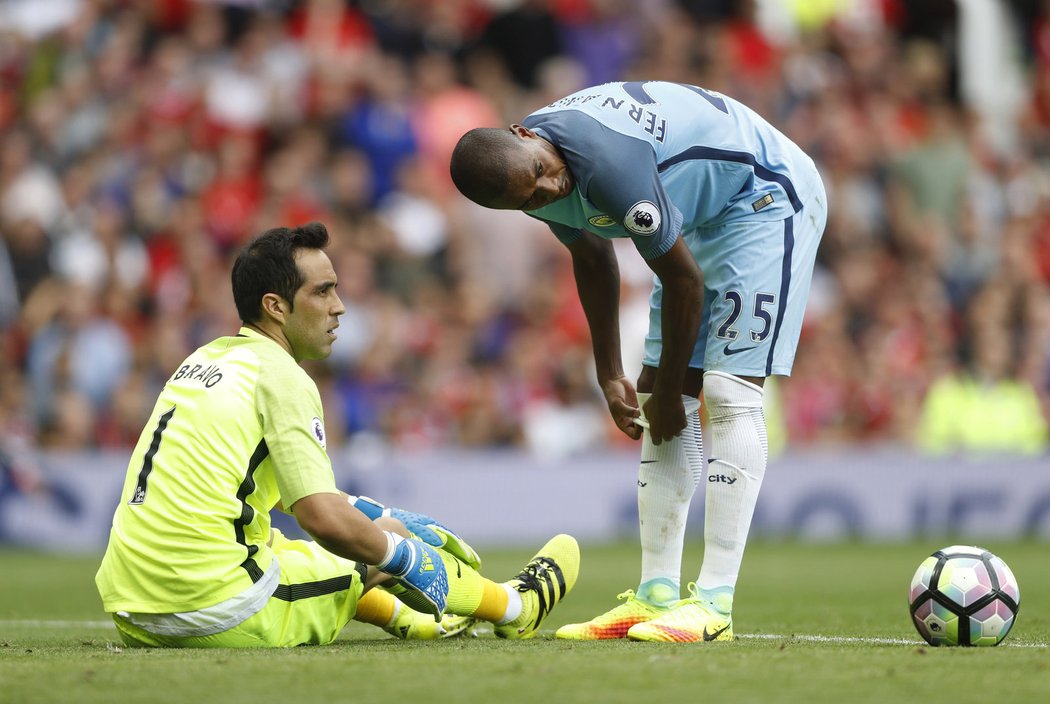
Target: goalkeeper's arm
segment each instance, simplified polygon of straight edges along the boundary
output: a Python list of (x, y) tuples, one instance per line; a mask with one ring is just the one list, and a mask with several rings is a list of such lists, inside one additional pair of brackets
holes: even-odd
[(481, 559), (477, 552), (460, 536), (442, 523), (427, 515), (396, 508), (387, 507), (381, 503), (369, 497), (363, 496), (346, 495), (347, 501), (373, 521), (381, 517), (391, 517), (400, 521), (413, 535), (429, 545), (443, 549), (461, 560), (475, 569), (480, 569)]
[(387, 553), (388, 540), (384, 531), (361, 512), (353, 509), (338, 493), (316, 493), (299, 499), (290, 509), (298, 524), (323, 547), (330, 552), (344, 558), (369, 565), (377, 565)]
[(448, 589), (447, 577), (443, 561), (433, 547), (382, 529), (364, 514), (350, 505), (342, 494), (318, 493), (301, 498), (292, 505), (292, 512), (300, 526), (328, 551), (347, 559), (371, 565), (393, 577), (404, 586), (419, 591), (429, 604), (436, 618), (443, 612)]

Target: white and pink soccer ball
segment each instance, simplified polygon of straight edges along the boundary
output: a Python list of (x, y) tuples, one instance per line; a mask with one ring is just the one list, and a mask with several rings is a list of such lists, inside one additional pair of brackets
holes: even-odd
[(913, 622), (922, 637), (931, 645), (995, 646), (999, 644), (1011, 630), (1016, 618), (1020, 597), (1018, 584), (1012, 572), (1003, 560), (990, 552), (975, 546), (952, 545), (935, 552), (921, 563), (911, 582), (909, 597), (910, 610)]

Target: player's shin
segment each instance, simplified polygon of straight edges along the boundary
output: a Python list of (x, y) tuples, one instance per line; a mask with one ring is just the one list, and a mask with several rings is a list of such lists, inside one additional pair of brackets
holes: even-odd
[[(500, 584), (486, 578), (469, 565), (443, 550), (438, 550), (446, 569), (449, 585), (446, 608), (448, 613), (465, 616), (496, 623), (516, 617), (522, 608), (520, 595)], [(401, 596), (407, 590), (399, 585), (387, 585), (382, 588), (395, 596)]]
[[(448, 609), (451, 613), (496, 623), (504, 619), (513, 605), (509, 604), (512, 594), (502, 585), (486, 578), (469, 565), (441, 549), (440, 553), (449, 576), (449, 586)], [(520, 596), (513, 592), (516, 599), (516, 610), (520, 610)]]
[(762, 405), (763, 389), (732, 375), (709, 370), (704, 377), (704, 395), (710, 421), (708, 440), (709, 458), (705, 505), (705, 552), (697, 583), (701, 598), (722, 603), (716, 605), (722, 610), (727, 610), (736, 583), (751, 522), (767, 464), (768, 446), (765, 418)]
[[(657, 446), (652, 443), (648, 431), (644, 432), (638, 478), (638, 502), (642, 557), (642, 569), (638, 597), (648, 603), (659, 605), (679, 599), (681, 562), (687, 518), (692, 496), (703, 472), (703, 452), (699, 413), (699, 400), (683, 395), (687, 424), (681, 435)], [(638, 393), (639, 404), (644, 405), (650, 394)]]
[(372, 589), (362, 595), (357, 604), (357, 608), (353, 618), (357, 621), (381, 627), (387, 626), (393, 619), (398, 609), (398, 602), (392, 595), (380, 590)]

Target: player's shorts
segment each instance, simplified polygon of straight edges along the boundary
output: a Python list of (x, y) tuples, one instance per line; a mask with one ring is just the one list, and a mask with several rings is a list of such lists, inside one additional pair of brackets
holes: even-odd
[(288, 539), (275, 530), (272, 548), (280, 567), (279, 586), (262, 609), (233, 628), (212, 635), (194, 636), (175, 636), (154, 634), (117, 615), (112, 616), (122, 639), (127, 646), (164, 647), (227, 647), (232, 648), (283, 647), (326, 644), (332, 642), (354, 615), (364, 588), (365, 566), (336, 556), (314, 542)]
[[(823, 185), (817, 177), (803, 200), (803, 207), (789, 219), (778, 221), (738, 221), (716, 227), (701, 228), (684, 233), (683, 237), (704, 274), (704, 300), (701, 326), (690, 362), (690, 367), (724, 372), (739, 376), (764, 377), (790, 374), (802, 326), (817, 250), (827, 220), (827, 200)], [(650, 299), (650, 317), (643, 362), (647, 366), (658, 367), (662, 349), (661, 311), (663, 287), (656, 277)]]

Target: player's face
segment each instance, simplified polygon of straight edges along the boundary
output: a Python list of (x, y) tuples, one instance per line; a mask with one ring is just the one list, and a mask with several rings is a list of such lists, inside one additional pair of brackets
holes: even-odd
[(521, 125), (513, 125), (510, 129), (520, 138), (520, 148), (511, 155), (511, 159), (508, 188), (500, 202), (493, 207), (529, 211), (546, 206), (569, 195), (575, 186), (575, 181), (564, 159), (552, 144)]
[(338, 319), (346, 310), (336, 292), (337, 278), (330, 260), (323, 251), (314, 249), (300, 249), (296, 254), (296, 263), (304, 278), (304, 283), (295, 293), (293, 310), (286, 316), (284, 333), (290, 345), (293, 358), (297, 361), (308, 359), (322, 359), (330, 356), (332, 344), (336, 338), (335, 329), (339, 324)]

